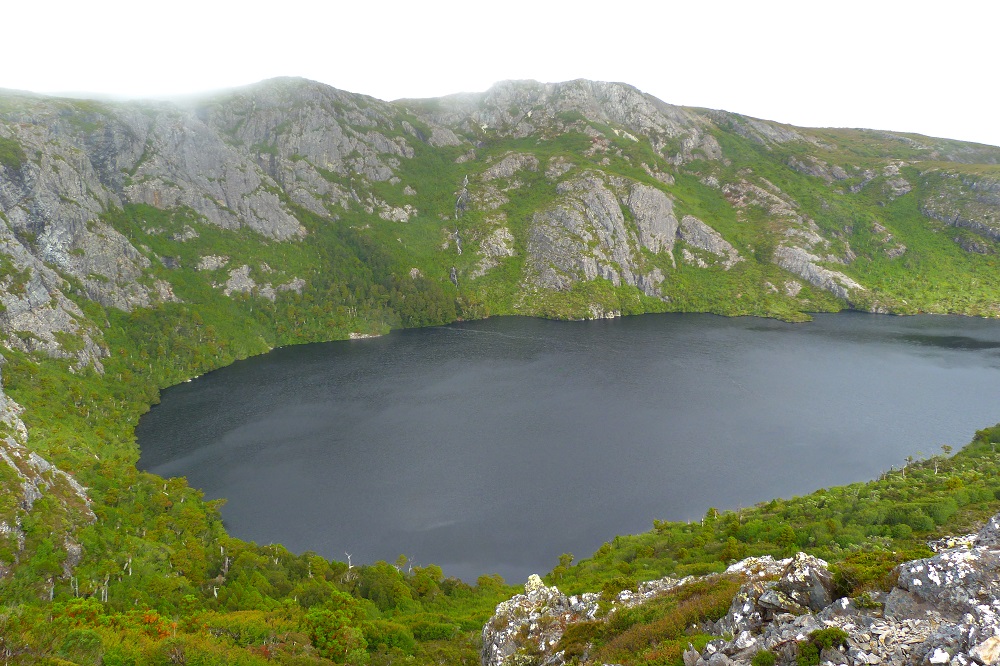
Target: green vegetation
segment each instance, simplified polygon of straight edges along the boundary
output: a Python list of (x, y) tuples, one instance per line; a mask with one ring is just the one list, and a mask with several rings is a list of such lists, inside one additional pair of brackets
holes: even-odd
[(950, 458), (939, 456), (912, 463), (875, 481), (819, 490), (810, 495), (789, 500), (776, 499), (742, 510), (719, 512), (711, 507), (702, 521), (693, 523), (654, 521), (652, 531), (640, 535), (619, 536), (604, 544), (594, 555), (561, 572), (559, 586), (570, 594), (594, 589), (622, 574), (638, 580), (719, 572), (735, 560), (752, 555), (786, 556), (801, 549), (836, 564), (838, 587), (844, 596), (855, 596), (884, 586), (886, 574), (899, 562), (927, 555), (926, 540), (937, 535), (968, 532), (1000, 508), (1000, 453), (995, 452), (1000, 435), (1000, 426), (979, 431), (972, 443)]
[(835, 627), (829, 627), (824, 629), (816, 630), (810, 633), (807, 639), (799, 642), (797, 662), (799, 666), (819, 666), (821, 652), (825, 649), (845, 647), (848, 635), (845, 631)]
[(556, 649), (566, 650), (567, 657), (581, 656), (589, 648), (589, 659), (595, 663), (640, 664), (681, 664), (683, 652), (691, 642), (701, 650), (711, 636), (691, 632), (690, 628), (708, 621), (715, 621), (724, 616), (741, 584), (736, 578), (720, 577), (687, 585), (677, 591), (668, 593), (645, 604), (617, 612), (606, 622), (583, 622), (569, 627)]
[[(926, 202), (971, 177), (997, 178), (998, 167), (941, 162), (953, 154), (996, 161), (996, 149), (882, 133), (816, 129), (808, 140), (757, 141), (739, 116), (721, 115), (710, 132), (726, 159), (713, 159), (701, 145), (680, 165), (681, 138), (632, 137), (636, 132), (567, 110), (535, 134), (512, 139), (496, 128), (470, 127), (477, 159), (459, 163), (469, 145), (438, 148), (407, 138), (414, 157), (393, 159), (395, 179), (374, 181), (354, 170), (311, 164), (325, 185), (354, 197), (324, 199), (330, 216), (305, 211), (274, 185), (261, 186), (281, 199), (309, 232), (303, 240), (279, 242), (210, 225), (193, 210), (134, 205), (109, 209), (102, 219), (149, 259), (141, 284), (166, 283), (176, 298), (126, 312), (87, 298), (85, 287), (114, 280), (94, 273), (85, 280), (66, 275), (64, 292), (81, 310), (78, 332), (56, 332), (54, 341), (69, 355), (85, 354), (91, 341), (102, 353), (103, 374), (92, 365), (4, 348), (2, 377), (6, 394), (23, 406), (29, 448), (73, 476), (48, 475), (43, 496), (27, 504), (19, 495), (23, 470), (0, 461), (0, 498), (0, 519), (7, 527), (0, 537), (0, 657), (21, 663), (378, 664), (478, 664), (480, 631), (498, 602), (518, 591), (494, 575), (482, 575), (474, 586), (450, 577), (437, 566), (411, 567), (406, 560), (356, 565), (233, 539), (222, 529), (219, 501), (208, 502), (182, 478), (167, 480), (136, 470), (135, 425), (163, 388), (274, 347), (505, 314), (579, 318), (601, 309), (628, 314), (683, 310), (804, 320), (812, 313), (853, 307), (998, 316), (1000, 243), (967, 228), (956, 229), (925, 216)], [(570, 594), (600, 590), (606, 601), (622, 589), (665, 575), (719, 574), (734, 561), (750, 555), (786, 556), (801, 549), (834, 562), (837, 591), (864, 606), (870, 592), (890, 586), (897, 563), (927, 554), (926, 539), (970, 530), (1000, 507), (1000, 426), (983, 430), (960, 452), (914, 462), (881, 478), (734, 511), (709, 509), (698, 523), (658, 521), (648, 533), (614, 537), (585, 560), (564, 554), (546, 579)], [(679, 241), (673, 255), (642, 250), (635, 261), (663, 273), (663, 300), (604, 279), (576, 282), (564, 291), (535, 289), (529, 281), (528, 249), (535, 215), (553, 208), (565, 194), (546, 171), (554, 161), (566, 167), (562, 180), (597, 172), (610, 190), (635, 181), (669, 193), (678, 219), (690, 214), (706, 222), (736, 248), (743, 260), (728, 269), (681, 262), (683, 249), (713, 264), (709, 253)], [(720, 574), (600, 621), (571, 626), (561, 640), (567, 655), (620, 664), (678, 664), (689, 641), (699, 648), (710, 638), (690, 628), (722, 616), (740, 581)], [(842, 272), (868, 287), (845, 301), (794, 278), (772, 262), (782, 243), (797, 233), (823, 237), (815, 251), (829, 269)], [(265, 143), (241, 144), (246, 112), (226, 131), (229, 144), (277, 163), (296, 124), (278, 123)], [(102, 129), (112, 113), (102, 104), (67, 100), (59, 106), (71, 126), (86, 133)], [(477, 277), (483, 240), (502, 226), (509, 231), (514, 252)], [(480, 175), (510, 152), (531, 154), (540, 166), (485, 184)], [(23, 296), (31, 274), (0, 253), (0, 285), (6, 295)], [(810, 664), (843, 637), (824, 629), (799, 645), (799, 663)], [(420, 118), (401, 110), (377, 129), (390, 138), (407, 137), (402, 121), (426, 136), (432, 131)], [(0, 138), (0, 165), (16, 172), (28, 159), (16, 138)], [(244, 267), (256, 286), (244, 293), (223, 294), (231, 271)], [(888, 155), (908, 163), (898, 167), (913, 191), (897, 194), (885, 169)], [(388, 222), (377, 215), (382, 206), (417, 208), (407, 222)], [(473, 196), (491, 198), (491, 205), (457, 205), (466, 176)], [(157, 156), (151, 138), (126, 177)], [(373, 118), (335, 100), (337, 117)], [(31, 251), (39, 238), (22, 227), (15, 237)], [(41, 339), (26, 329), (12, 334), (32, 346)], [(954, 205), (976, 206), (976, 197), (959, 192)], [(760, 651), (753, 664), (771, 666), (776, 655)], [(71, 480), (87, 488), (90, 507), (76, 494)], [(622, 206), (627, 229), (637, 232), (634, 216)], [(306, 169), (309, 157), (297, 154), (290, 161)], [(370, 99), (356, 108), (380, 113)], [(20, 437), (9, 424), (2, 424), (4, 436)], [(355, 150), (344, 164), (366, 159)]]
[[(30, 406), (25, 414), (35, 447), (52, 460), (75, 470), (90, 490), (99, 520), (79, 532), (84, 551), (96, 554), (79, 565), (70, 580), (59, 578), (63, 546), (49, 537), (60, 525), (26, 523), (31, 562), (2, 584), (6, 609), (0, 612), (5, 648), (25, 659), (61, 658), (86, 663), (153, 663), (181, 658), (202, 663), (307, 663), (326, 658), (338, 663), (477, 663), (476, 637), (496, 603), (517, 591), (486, 575), (474, 587), (447, 577), (435, 566), (409, 568), (406, 561), (352, 567), (307, 553), (295, 555), (278, 546), (257, 546), (226, 537), (218, 517), (219, 503), (206, 503), (179, 478), (167, 482), (134, 470), (133, 419), (156, 395), (143, 377), (150, 372), (165, 379), (172, 366), (161, 358), (189, 359), (183, 371), (197, 371), (254, 348), (218, 343), (226, 327), (208, 336), (208, 323), (174, 305), (115, 320), (105, 336), (113, 355), (106, 360), (107, 373), (119, 378), (112, 386), (93, 372), (67, 375), (59, 362), (11, 353), (4, 374), (9, 395)], [(983, 431), (952, 459), (937, 455), (877, 481), (818, 491), (806, 497), (772, 501), (737, 512), (709, 510), (703, 523), (655, 522), (651, 533), (616, 538), (577, 565), (567, 553), (548, 578), (569, 593), (602, 589), (609, 595), (646, 578), (721, 571), (730, 561), (752, 554), (786, 555), (801, 548), (834, 561), (839, 589), (851, 597), (892, 583), (888, 573), (898, 562), (927, 553), (922, 541), (933, 535), (966, 531), (999, 507), (1000, 426)], [(709, 637), (687, 635), (690, 624), (722, 615), (738, 582), (724, 578), (693, 585), (646, 606), (617, 614), (613, 623), (575, 626), (563, 639), (566, 649), (580, 651), (589, 643), (604, 660), (620, 663), (676, 663), (688, 641), (701, 646)], [(43, 521), (62, 514), (54, 511), (34, 513)], [(148, 354), (152, 345), (165, 345), (170, 349)]]
[(26, 154), (18, 141), (8, 138), (0, 137), (0, 165), (1, 165), (12, 171), (18, 171), (27, 160)]
[[(108, 351), (102, 376), (89, 367), (70, 373), (67, 361), (5, 350), (4, 391), (23, 406), (32, 449), (73, 474), (87, 487), (97, 521), (89, 522), (79, 506), (61, 506), (73, 493), (57, 491), (37, 501), (22, 521), (25, 561), (0, 582), (0, 650), (25, 662), (64, 659), (82, 663), (236, 663), (389, 662), (401, 658), (474, 664), (477, 660), (473, 637), (511, 588), (487, 575), (474, 587), (446, 577), (438, 567), (397, 568), (385, 563), (353, 568), (306, 553), (296, 556), (279, 547), (260, 547), (227, 537), (218, 516), (219, 502), (207, 502), (182, 479), (163, 480), (135, 469), (137, 454), (133, 432), (139, 416), (157, 401), (157, 389), (279, 345), (455, 320), (456, 298), (451, 284), (409, 276), (410, 266), (350, 225), (328, 225), (301, 213), (314, 232), (307, 244), (268, 243), (251, 235), (235, 235), (201, 223), (190, 211), (165, 212), (146, 206), (131, 206), (107, 216), (107, 222), (148, 250), (154, 278), (167, 280), (183, 301), (127, 313), (95, 304), (77, 286), (68, 292), (91, 321), (108, 321), (99, 341)], [(249, 264), (254, 280), (284, 284), (299, 276), (309, 282), (308, 290), (278, 292), (273, 302), (255, 295), (225, 297), (209, 280), (225, 281), (227, 269)], [(62, 535), (72, 533), (86, 555), (70, 577), (62, 577), (62, 563), (68, 555)], [(229, 257), (226, 270), (197, 271), (199, 259), (209, 253)], [(12, 562), (18, 549), (11, 536), (0, 542), (0, 562)], [(66, 351), (80, 351), (82, 337), (61, 333), (56, 337)], [(172, 240), (186, 225), (198, 230), (198, 239)], [(0, 502), (0, 518), (10, 517), (18, 505)], [(165, 269), (158, 256), (174, 256), (180, 268)]]
[(768, 650), (762, 650), (755, 654), (751, 662), (752, 666), (774, 666), (777, 660), (777, 656), (775, 653)]

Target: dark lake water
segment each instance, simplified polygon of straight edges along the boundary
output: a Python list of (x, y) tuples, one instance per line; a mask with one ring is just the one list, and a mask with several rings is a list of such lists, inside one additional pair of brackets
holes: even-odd
[(383, 338), (289, 347), (238, 363), (163, 392), (162, 401), (139, 423), (140, 467), (163, 476), (185, 476), (209, 498), (228, 498), (222, 514), (231, 535), (264, 543), (281, 543), (294, 551), (312, 550), (328, 557), (360, 563), (406, 555), (416, 564), (439, 564), (447, 574), (469, 579), (495, 571), (514, 583), (552, 568), (563, 551), (585, 557), (616, 535), (650, 530), (653, 519), (698, 519), (710, 505), (723, 510), (873, 477), (919, 452), (937, 455), (942, 444), (965, 445), (976, 430), (1000, 421), (1000, 322), (954, 317), (894, 317), (853, 314), (821, 315), (809, 324), (687, 314), (642, 316), (593, 323), (506, 318), (394, 333)]

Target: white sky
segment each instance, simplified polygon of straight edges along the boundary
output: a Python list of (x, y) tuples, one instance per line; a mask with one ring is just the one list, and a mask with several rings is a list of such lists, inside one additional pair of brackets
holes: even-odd
[(386, 100), (484, 90), (497, 80), (529, 78), (547, 82), (583, 78), (627, 82), (670, 103), (723, 109), (802, 126), (862, 127), (897, 130), (1000, 145), (1000, 88), (996, 71), (1000, 41), (1000, 0), (928, 0), (668, 1), (613, 0), (604, 2), (397, 0), (312, 1), (128, 0), (5, 0), (0, 3), (0, 23), (3, 29), (0, 87), (41, 92), (88, 92), (133, 97), (180, 95), (248, 84), (275, 76), (301, 76)]

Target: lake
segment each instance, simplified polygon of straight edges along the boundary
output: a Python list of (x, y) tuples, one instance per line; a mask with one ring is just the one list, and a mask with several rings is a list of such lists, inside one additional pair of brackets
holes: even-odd
[(709, 508), (733, 509), (838, 484), (870, 479), (911, 456), (940, 454), (942, 445), (963, 446), (977, 430), (1000, 420), (1000, 322), (958, 317), (899, 317), (844, 313), (818, 316), (808, 324), (694, 314), (648, 315), (587, 323), (505, 318), (396, 332), (380, 338), (288, 347), (238, 363), (169, 389), (137, 427), (141, 468), (164, 476), (185, 476), (209, 498), (227, 498), (222, 517), (232, 536), (289, 547), (359, 564), (406, 555), (417, 565), (439, 564), (447, 574), (473, 581), (478, 574), (498, 573), (514, 584), (552, 568), (563, 551), (584, 558), (616, 535), (651, 530), (653, 519), (696, 520)]

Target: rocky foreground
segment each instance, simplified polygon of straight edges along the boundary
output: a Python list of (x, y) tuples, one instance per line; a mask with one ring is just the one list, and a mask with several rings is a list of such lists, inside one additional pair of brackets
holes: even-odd
[[(784, 664), (815, 663), (825, 664), (958, 665), (1000, 664), (1000, 513), (976, 535), (933, 543), (934, 557), (907, 562), (897, 567), (898, 581), (889, 593), (875, 592), (858, 599), (832, 599), (833, 577), (826, 562), (801, 552), (789, 559), (749, 558), (712, 577), (737, 575), (744, 581), (728, 612), (719, 621), (697, 628), (701, 632), (724, 637), (710, 641), (700, 653), (691, 646), (684, 654), (684, 666), (719, 666), (764, 663)], [(641, 584), (636, 590), (625, 590), (601, 609), (599, 593), (567, 596), (532, 575), (525, 587), (525, 593), (500, 604), (483, 631), (482, 664), (488, 666), (534, 663), (545, 666), (569, 663), (570, 659), (559, 648), (560, 638), (573, 623), (595, 621), (708, 577), (666, 578)], [(834, 639), (810, 658), (804, 652), (815, 648), (814, 632), (825, 629)], [(592, 663), (584, 653), (577, 663)]]

